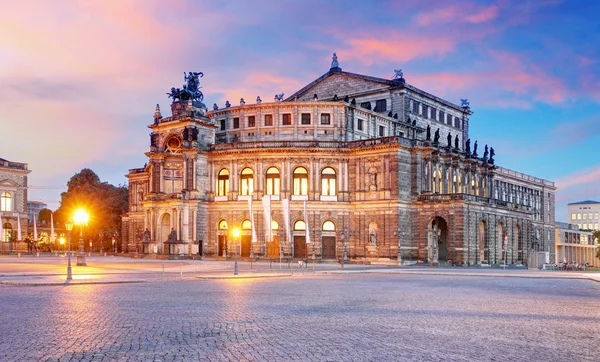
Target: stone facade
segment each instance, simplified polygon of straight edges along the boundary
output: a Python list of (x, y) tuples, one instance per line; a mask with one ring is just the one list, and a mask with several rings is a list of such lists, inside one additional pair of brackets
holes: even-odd
[(0, 252), (6, 252), (27, 251), (27, 245), (19, 239), (17, 231), (20, 222), (22, 240), (27, 234), (28, 217), (27, 198), (27, 175), (31, 172), (25, 163), (11, 162), (0, 158), (0, 212), (2, 227), (0, 234)]
[[(155, 113), (147, 165), (129, 171), (130, 211), (123, 219), (124, 250), (146, 254), (181, 256), (230, 257), (236, 249), (244, 257), (272, 258), (287, 257), (332, 260), (345, 258), (355, 262), (397, 261), (406, 263), (427, 262), (466, 265), (526, 263), (529, 251), (554, 251), (554, 183), (496, 166), (492, 157), (480, 144), (477, 155), (466, 148), (470, 110), (434, 96), (406, 83), (404, 79), (387, 80), (333, 69), (283, 101), (228, 106), (207, 111), (203, 104), (175, 102), (172, 106), (172, 116), (163, 118), (158, 107)], [(241, 229), (239, 238), (232, 237), (232, 229)], [(289, 212), (283, 208), (289, 202)]]

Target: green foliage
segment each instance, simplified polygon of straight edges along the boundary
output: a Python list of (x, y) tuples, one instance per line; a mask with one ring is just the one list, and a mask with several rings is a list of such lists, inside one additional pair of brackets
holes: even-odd
[[(83, 228), (84, 239), (86, 243), (91, 239), (96, 245), (100, 238), (106, 243), (115, 233), (120, 234), (121, 226), (121, 215), (128, 210), (128, 188), (122, 185), (116, 186), (100, 181), (100, 179), (92, 170), (85, 168), (70, 178), (67, 184), (68, 190), (61, 194), (61, 204), (54, 217), (54, 221), (62, 226), (66, 221), (71, 220), (76, 210), (80, 208), (84, 209), (89, 215), (88, 225)], [(79, 229), (78, 225), (73, 227), (74, 238)]]
[(46, 208), (43, 209), (39, 211), (38, 220), (40, 222), (44, 222), (49, 225), (51, 221), (51, 217), (52, 211)]

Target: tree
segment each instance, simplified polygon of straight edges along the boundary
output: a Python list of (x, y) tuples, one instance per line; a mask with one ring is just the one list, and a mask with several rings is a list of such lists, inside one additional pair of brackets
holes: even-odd
[(38, 215), (38, 221), (41, 223), (50, 224), (51, 220), (52, 211), (50, 209), (44, 208), (45, 209), (41, 209)]
[[(84, 168), (67, 182), (68, 191), (61, 193), (61, 204), (55, 215), (55, 222), (63, 224), (70, 219), (77, 209), (81, 208), (87, 211), (89, 218), (88, 225), (83, 228), (85, 246), (91, 240), (96, 246), (101, 238), (106, 242), (106, 236), (110, 237), (121, 232), (121, 215), (128, 210), (128, 188), (122, 185), (114, 186), (105, 182), (101, 182), (99, 177), (90, 169)], [(76, 226), (73, 231), (75, 240), (77, 240), (76, 233), (80, 229)]]
[[(600, 230), (594, 230), (593, 233), (592, 237), (593, 239), (593, 243), (597, 244), (600, 243)], [(597, 248), (596, 255), (597, 258), (600, 258), (600, 244)]]

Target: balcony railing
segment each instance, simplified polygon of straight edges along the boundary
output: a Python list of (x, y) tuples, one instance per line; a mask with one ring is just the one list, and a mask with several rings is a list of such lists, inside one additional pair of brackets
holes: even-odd
[(531, 211), (531, 207), (529, 206), (514, 203), (510, 203), (505, 201), (490, 198), (467, 194), (423, 194), (418, 196), (418, 201), (429, 202), (459, 201), (463, 201), (476, 202), (488, 204), (506, 208), (523, 210), (524, 211)]

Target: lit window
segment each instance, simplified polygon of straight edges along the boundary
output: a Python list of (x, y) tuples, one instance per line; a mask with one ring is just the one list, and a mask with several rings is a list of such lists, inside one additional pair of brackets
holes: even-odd
[(590, 220), (593, 219), (593, 214), (591, 213), (589, 213), (589, 218)]
[(294, 170), (293, 175), (293, 195), (308, 195), (308, 173), (306, 169), (302, 167), (299, 167)]
[(471, 191), (473, 195), (475, 195), (479, 196), (479, 190), (478, 183), (476, 179), (472, 179), (471, 184)]
[(306, 223), (302, 220), (298, 220), (294, 225), (294, 230), (297, 231), (301, 231), (306, 230)]
[(589, 216), (587, 214), (583, 214), (583, 219), (586, 220), (587, 220), (587, 216)]
[(280, 195), (280, 174), (278, 169), (274, 167), (270, 167), (266, 173), (266, 195)]
[(576, 220), (576, 214), (572, 214), (571, 217), (572, 215), (572, 220)]
[(0, 211), (12, 211), (12, 196), (9, 192), (3, 191), (0, 197)]
[(454, 175), (453, 180), (453, 193), (462, 193), (462, 180), (460, 176), (461, 175)]
[(250, 230), (252, 229), (252, 225), (251, 221), (246, 219), (242, 222), (241, 227), (242, 230)]
[(11, 224), (7, 222), (8, 223), (4, 223), (2, 231), (3, 235), (0, 235), (0, 237), (2, 237), (1, 241), (8, 242), (11, 240), (12, 236), (12, 226)]
[(335, 224), (331, 221), (325, 221), (322, 226), (322, 231), (335, 231)]
[(582, 216), (581, 218), (581, 214), (577, 214), (577, 219), (580, 220), (581, 220)]
[(246, 168), (242, 171), (241, 176), (241, 181), (240, 194), (245, 196), (252, 195), (253, 193), (253, 172), (250, 168)]
[(223, 220), (222, 219), (219, 223), (219, 229), (222, 230), (227, 230), (228, 228), (228, 226), (227, 221)]
[(321, 116), (321, 124), (324, 125), (329, 125), (330, 123), (330, 114), (328, 113), (322, 113)]
[(443, 183), (441, 171), (437, 170), (434, 170), (433, 173), (433, 192), (436, 193), (436, 192), (441, 194), (442, 192), (442, 183)]
[(217, 187), (217, 196), (227, 196), (229, 192), (229, 171), (226, 169), (224, 169), (219, 172), (218, 176)]
[(594, 217), (595, 219), (599, 219), (599, 214), (597, 213), (593, 214), (596, 215)]
[(304, 125), (310, 125), (311, 123), (311, 114), (309, 113), (302, 113), (301, 116), (301, 124)]
[(336, 195), (336, 174), (334, 169), (328, 167), (323, 170), (321, 176), (321, 194), (325, 196), (332, 196)]

